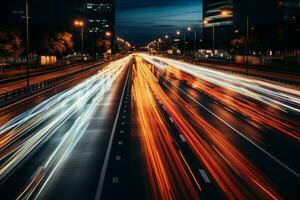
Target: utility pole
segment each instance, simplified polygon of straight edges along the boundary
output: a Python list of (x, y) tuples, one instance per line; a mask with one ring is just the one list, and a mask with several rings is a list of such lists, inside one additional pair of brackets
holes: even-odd
[(213, 25), (212, 30), (213, 28), (213, 49), (212, 47), (213, 53), (213, 58), (215, 54), (215, 21), (213, 17), (212, 21), (213, 19), (212, 23)]
[(30, 87), (30, 82), (29, 65), (29, 4), (28, 0), (26, 0), (25, 3), (25, 7), (26, 23), (26, 72), (27, 76), (26, 74), (27, 80), (27, 88), (29, 91)]
[[(247, 14), (246, 21), (246, 43), (245, 48), (246, 50), (245, 54), (246, 52), (246, 66), (248, 63), (248, 50), (249, 36), (249, 17)], [(247, 67), (247, 71), (248, 73), (248, 69)]]
[(197, 46), (197, 30), (198, 29), (194, 28), (194, 51), (196, 54)]

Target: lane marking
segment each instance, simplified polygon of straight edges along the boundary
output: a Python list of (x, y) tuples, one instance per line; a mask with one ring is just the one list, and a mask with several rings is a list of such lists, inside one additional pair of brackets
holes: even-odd
[(121, 156), (116, 156), (115, 160), (118, 161), (122, 160), (121, 159)]
[(185, 144), (186, 140), (185, 137), (181, 134), (179, 136), (183, 143), (184, 142)]
[[(101, 199), (104, 183), (107, 169), (110, 155), (114, 138), (117, 127), (118, 120), (121, 110), (122, 105), (122, 101), (124, 98), (126, 87), (128, 83), (130, 71), (130, 69), (128, 69), (127, 77), (126, 80), (125, 85), (123, 89), (122, 94), (119, 105), (117, 113), (115, 119), (108, 146), (107, 151), (105, 157), (104, 163), (102, 169), (101, 174), (97, 188), (96, 197), (95, 195), (95, 200), (99, 200)], [(119, 183), (118, 182), (118, 177), (114, 177), (113, 179), (113, 183)], [(115, 179), (115, 182), (114, 181)]]
[(205, 182), (206, 183), (211, 183), (211, 182), (205, 171), (203, 169), (199, 169), (199, 171), (201, 175)]
[(227, 122), (221, 118), (211, 111), (206, 107), (200, 103), (191, 96), (188, 94), (183, 90), (175, 85), (164, 77), (164, 79), (175, 87), (192, 100), (201, 107), (212, 115), (223, 123), (239, 135), (247, 141), (253, 145), (258, 149), (260, 150), (268, 156), (274, 161), (292, 174), (298, 178), (300, 178), (300, 175), (295, 171), (289, 167), (284, 163), (267, 151), (254, 142), (249, 138), (245, 135), (239, 131)]
[(169, 116), (169, 120), (173, 123), (174, 123), (173, 119), (170, 117)]
[(120, 141), (118, 143), (119, 146), (123, 145), (123, 143), (124, 142)]
[(117, 177), (113, 177), (112, 182), (113, 184), (117, 184), (119, 182), (119, 178)]

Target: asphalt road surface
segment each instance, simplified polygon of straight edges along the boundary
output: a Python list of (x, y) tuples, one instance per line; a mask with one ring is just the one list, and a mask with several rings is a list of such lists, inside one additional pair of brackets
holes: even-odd
[(83, 74), (75, 79), (32, 97), (16, 103), (0, 111), (0, 182), (1, 199), (173, 199), (297, 199), (300, 185), (300, 90), (274, 82), (268, 82), (258, 79), (219, 72), (181, 61), (139, 53), (134, 54)]

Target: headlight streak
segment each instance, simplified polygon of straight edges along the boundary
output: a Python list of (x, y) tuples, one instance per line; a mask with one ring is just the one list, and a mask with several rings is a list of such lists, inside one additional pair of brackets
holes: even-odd
[[(41, 178), (41, 173), (50, 174), (51, 169), (63, 161), (63, 160), (73, 148), (84, 132), (84, 128), (88, 123), (89, 117), (93, 112), (93, 110), (101, 98), (109, 89), (118, 75), (125, 69), (125, 65), (131, 60), (131, 56), (113, 62), (93, 76), (76, 86), (49, 99), (32, 109), (16, 117), (2, 126), (0, 129), (1, 146), (0, 157), (0, 179), (2, 180), (25, 158), (40, 144), (49, 138), (71, 117), (78, 113), (76, 121), (68, 133), (65, 133), (61, 142), (47, 162), (42, 166), (43, 170), (34, 177), (30, 184), (32, 185), (24, 190), (30, 190), (34, 187), (38, 187), (32, 182), (38, 183), (42, 182), (34, 180), (36, 178)], [(36, 130), (34, 128), (42, 126), (40, 129)], [(56, 156), (63, 153), (63, 156)], [(24, 195), (29, 195), (25, 191)]]
[[(258, 169), (237, 149), (217, 130), (208, 123), (187, 103), (180, 98), (177, 93), (172, 90), (170, 90), (173, 94), (177, 96), (179, 100), (175, 105), (166, 95), (158, 84), (156, 79), (146, 65), (141, 62), (139, 64), (146, 75), (144, 76), (150, 86), (162, 102), (180, 132), (186, 139), (189, 146), (194, 153), (204, 165), (219, 186), (224, 192), (227, 198), (232, 199), (246, 199), (250, 198), (273, 199), (280, 199), (281, 197), (275, 192), (273, 187)], [(182, 111), (178, 109), (180, 106), (186, 113), (188, 117), (187, 119), (180, 114)], [(200, 134), (197, 130), (201, 129)]]
[[(200, 90), (216, 99), (221, 103), (242, 114), (248, 118), (251, 119), (264, 126), (270, 127), (285, 135), (294, 139), (299, 142), (300, 140), (300, 123), (296, 123), (283, 116), (279, 116), (276, 110), (296, 112), (299, 116), (300, 98), (300, 92), (295, 90), (253, 79), (235, 76), (211, 70), (169, 59), (141, 54), (142, 57), (147, 59), (147, 61), (152, 58), (153, 59), (160, 60), (170, 65), (165, 71), (170, 72), (179, 79), (181, 79), (180, 75), (182, 72), (190, 74), (199, 79), (200, 83), (195, 86), (197, 90)], [(268, 110), (258, 105), (259, 101), (276, 109), (275, 110), (269, 109)], [(187, 77), (186, 81), (191, 85), (196, 81)], [(245, 100), (245, 96), (258, 101), (258, 102)], [(228, 90), (238, 93), (234, 95), (228, 94)], [(172, 72), (174, 68), (180, 70), (179, 72)], [(219, 86), (219, 88), (214, 87), (213, 85)]]
[(269, 104), (273, 107), (273, 104), (267, 101), (272, 101), (275, 105), (278, 104), (279, 106), (300, 113), (300, 92), (296, 90), (291, 89), (281, 86), (254, 79), (242, 77), (237, 76), (200, 67), (195, 65), (182, 62), (170, 59), (154, 56), (149, 56), (145, 54), (142, 54), (143, 57), (148, 60), (155, 59), (177, 68), (187, 73), (194, 75), (194, 76), (207, 81), (223, 87), (224, 85), (227, 88), (244, 95), (251, 97)]

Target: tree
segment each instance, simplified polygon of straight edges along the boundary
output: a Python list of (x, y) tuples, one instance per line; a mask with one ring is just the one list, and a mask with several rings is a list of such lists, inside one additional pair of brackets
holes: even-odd
[(56, 55), (57, 57), (61, 57), (68, 54), (69, 53), (73, 52), (74, 43), (73, 40), (73, 35), (67, 32), (56, 32), (46, 36), (43, 42), (43, 47), (44, 53), (52, 55)]
[(0, 56), (5, 57), (11, 56), (20, 48), (22, 41), (22, 40), (19, 33), (16, 31), (0, 31)]
[(111, 44), (110, 40), (104, 40), (99, 39), (95, 41), (97, 42), (96, 43), (95, 47), (96, 45), (96, 50), (102, 54), (106, 52), (107, 52), (108, 49), (110, 49)]
[(261, 40), (256, 37), (252, 36), (248, 38), (250, 39), (247, 41), (247, 38), (244, 36), (236, 38), (232, 40), (231, 39), (231, 43), (232, 49), (234, 53), (241, 53), (245, 51), (246, 47), (251, 51), (260, 51), (264, 48), (263, 47)]

